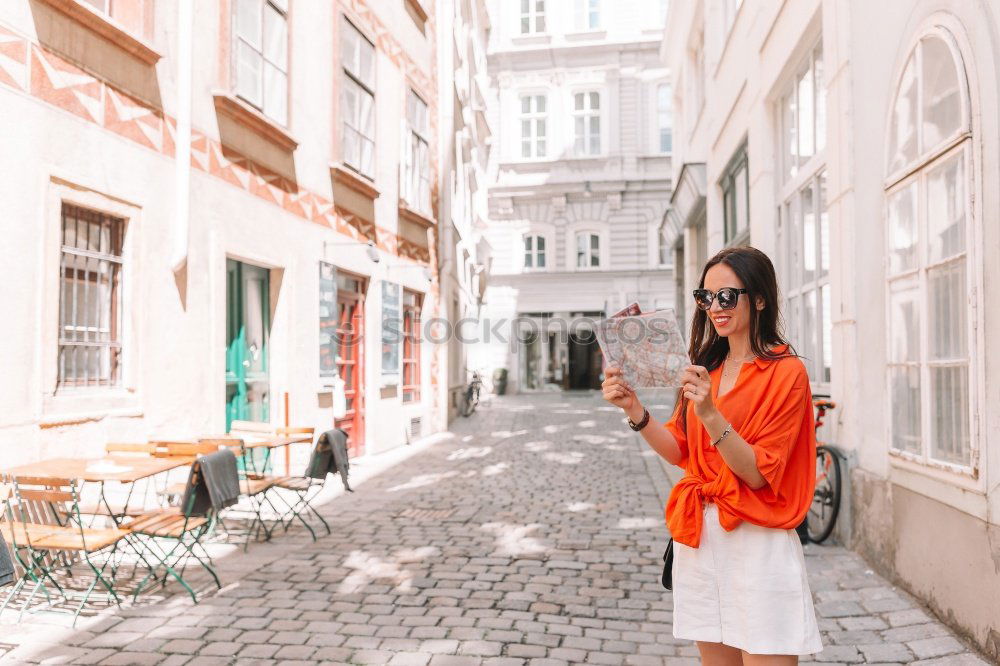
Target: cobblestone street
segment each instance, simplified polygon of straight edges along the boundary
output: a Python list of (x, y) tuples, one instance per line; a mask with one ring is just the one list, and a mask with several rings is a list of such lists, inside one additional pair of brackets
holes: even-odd
[[(355, 494), (333, 493), (321, 509), (334, 531), (314, 544), (303, 530), (294, 530), (267, 544), (252, 544), (247, 554), (229, 547), (216, 555), (223, 591), (203, 586), (204, 598), (197, 606), (176, 586), (137, 605), (83, 619), (73, 630), (61, 615), (33, 615), (16, 627), (8, 610), (0, 632), (0, 661), (95, 664), (308, 664), (317, 662), (415, 665), (698, 664), (694, 645), (671, 637), (671, 597), (661, 589), (658, 578), (666, 533), (662, 513), (670, 483), (658, 458), (621, 422), (620, 411), (605, 405), (596, 394), (555, 394), (496, 398), (456, 424), (452, 434), (364, 460), (352, 468)], [(841, 663), (986, 664), (907, 596), (871, 572), (859, 557), (840, 548), (809, 546), (806, 552), (826, 647), (814, 660)], [(650, 409), (664, 419), (664, 405)]]

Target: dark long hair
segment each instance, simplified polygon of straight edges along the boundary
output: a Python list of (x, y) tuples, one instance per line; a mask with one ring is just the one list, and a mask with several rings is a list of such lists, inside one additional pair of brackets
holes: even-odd
[[(721, 263), (732, 269), (747, 290), (746, 296), (750, 305), (749, 340), (751, 351), (758, 357), (770, 360), (797, 355), (792, 347), (783, 336), (783, 322), (780, 312), (778, 286), (773, 264), (766, 254), (753, 247), (743, 246), (723, 249), (707, 262), (702, 272), (698, 287), (703, 289), (707, 272), (714, 266)], [(722, 364), (729, 352), (729, 343), (727, 338), (719, 336), (709, 319), (707, 311), (696, 307), (691, 328), (689, 354), (693, 364), (703, 366), (711, 372)], [(686, 410), (688, 401), (681, 387), (678, 391), (677, 404), (682, 422), (686, 428)], [(787, 352), (775, 353), (770, 348), (788, 344)], [(759, 298), (763, 301), (763, 309), (757, 310), (756, 303)]]

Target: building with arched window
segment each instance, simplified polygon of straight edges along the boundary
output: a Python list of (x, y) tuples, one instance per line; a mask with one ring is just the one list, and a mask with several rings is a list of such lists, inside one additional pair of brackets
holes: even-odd
[(992, 315), (988, 296), (1000, 270), (1000, 175), (1000, 117), (996, 114), (1000, 63), (1000, 9), (990, 3), (953, 0), (873, 3), (860, 0), (806, 0), (789, 4), (701, 0), (671, 3), (661, 54), (672, 75), (674, 212), (682, 231), (674, 237), (678, 284), (687, 294), (706, 259), (723, 247), (748, 243), (770, 254), (778, 271), (787, 336), (808, 367), (814, 393), (830, 395), (838, 406), (817, 437), (835, 443), (846, 455), (845, 496), (835, 535), (840, 542), (860, 552), (874, 568), (924, 601), (934, 612), (996, 658), (1000, 652), (1000, 575), (1000, 445), (992, 435), (1000, 426), (1000, 371), (989, 342), (1000, 335), (1000, 321)]

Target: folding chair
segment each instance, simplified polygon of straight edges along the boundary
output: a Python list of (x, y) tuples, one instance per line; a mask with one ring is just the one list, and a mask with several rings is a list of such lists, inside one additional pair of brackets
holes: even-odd
[(314, 542), (318, 539), (315, 532), (304, 516), (310, 514), (316, 517), (324, 527), (328, 535), (332, 533), (330, 527), (323, 517), (313, 507), (312, 502), (325, 486), (327, 477), (326, 469), (320, 470), (320, 462), (329, 447), (328, 443), (318, 441), (312, 446), (310, 457), (302, 476), (282, 476), (273, 478), (274, 487), (293, 492), (298, 497), (292, 502), (282, 498), (289, 510), (278, 519), (286, 532), (296, 518), (307, 528)]
[(270, 541), (271, 533), (264, 520), (263, 513), (264, 505), (267, 504), (275, 514), (279, 513), (267, 495), (273, 484), (273, 477), (267, 477), (256, 471), (256, 466), (252, 450), (248, 449), (244, 440), (231, 437), (201, 439), (200, 443), (206, 446), (225, 447), (231, 450), (238, 448), (239, 452), (239, 459), (243, 461), (242, 468), (239, 472), (239, 482), (241, 494), (247, 498), (250, 504), (254, 517), (247, 529), (247, 536), (244, 546), (244, 551), (248, 549), (251, 532), (257, 538), (263, 529), (266, 541)]
[[(30, 582), (35, 583), (22, 608), (19, 620), (40, 589), (51, 606), (50, 584), (67, 602), (75, 592), (67, 589), (55, 579), (55, 570), (64, 567), (71, 576), (71, 563), (65, 556), (74, 552), (89, 568), (95, 579), (82, 594), (81, 601), (74, 614), (74, 626), (82, 610), (99, 584), (105, 588), (110, 599), (120, 606), (120, 600), (113, 586), (114, 574), (109, 581), (104, 572), (112, 562), (117, 546), (130, 532), (117, 528), (97, 529), (86, 527), (81, 518), (77, 485), (74, 480), (24, 477), (11, 478), (13, 492), (7, 491), (4, 501), (7, 523), (0, 526), (23, 573), (0, 607), (0, 614), (15, 596)], [(99, 568), (92, 559), (97, 553), (108, 550), (108, 556)]]
[[(201, 543), (201, 539), (208, 531), (223, 508), (210, 493), (202, 469), (204, 458), (198, 458), (192, 463), (188, 479), (185, 484), (180, 507), (170, 507), (146, 513), (132, 521), (129, 526), (133, 534), (147, 537), (146, 543), (164, 570), (162, 585), (166, 585), (168, 575), (176, 579), (187, 591), (197, 604), (197, 596), (193, 589), (182, 576), (191, 557), (210, 574), (218, 588), (221, 589), (221, 582), (213, 568), (210, 555)], [(134, 593), (134, 598), (138, 597), (150, 577), (160, 580), (152, 570), (140, 583)], [(173, 541), (173, 546), (168, 550), (158, 545), (156, 540)], [(227, 455), (216, 447), (212, 450), (214, 454)], [(232, 467), (236, 483), (234, 459)], [(197, 554), (196, 549), (200, 549), (202, 554)]]
[[(195, 459), (200, 455), (206, 455), (219, 451), (219, 444), (207, 442), (201, 442), (156, 440), (149, 443), (153, 448), (152, 455), (156, 457), (175, 457)], [(186, 488), (186, 483), (182, 482), (168, 483), (161, 489), (156, 492), (165, 498), (169, 504), (172, 500), (178, 500)], [(236, 442), (232, 441), (226, 445), (230, 446)]]

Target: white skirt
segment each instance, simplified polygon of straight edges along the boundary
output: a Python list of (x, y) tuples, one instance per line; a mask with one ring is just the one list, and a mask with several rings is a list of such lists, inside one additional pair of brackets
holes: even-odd
[(675, 542), (673, 569), (673, 636), (677, 638), (726, 644), (751, 654), (806, 655), (820, 652), (823, 648), (809, 586), (802, 547), (796, 531), (761, 527), (745, 522), (729, 533), (720, 526), (716, 504), (709, 503), (705, 506), (700, 547), (696, 549)]

